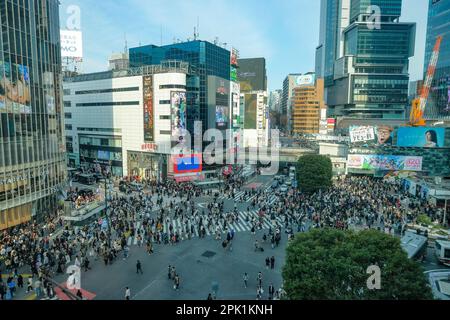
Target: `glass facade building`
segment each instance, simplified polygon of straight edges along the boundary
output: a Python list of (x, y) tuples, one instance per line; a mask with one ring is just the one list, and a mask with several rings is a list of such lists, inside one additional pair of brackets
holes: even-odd
[[(351, 0), (350, 5), (350, 24), (342, 30), (333, 19), (329, 20), (328, 24), (332, 30), (328, 30), (325, 39), (325, 65), (324, 69), (326, 93), (326, 101), (329, 108), (327, 113), (331, 118), (340, 116), (358, 118), (385, 119), (404, 119), (406, 106), (408, 105), (409, 59), (414, 55), (415, 35), (415, 23), (398, 23), (401, 12), (402, 0)], [(367, 23), (371, 14), (366, 11), (373, 4), (380, 8), (381, 15), (379, 27), (373, 27)], [(346, 14), (338, 11), (349, 11), (338, 4), (325, 7), (329, 14), (336, 17), (344, 17)], [(328, 44), (333, 48), (327, 48)]]
[(357, 20), (364, 20), (369, 15), (371, 10), (371, 6), (378, 6), (382, 11), (382, 16), (381, 14), (382, 21), (392, 21), (399, 18), (401, 14), (402, 4), (402, 0), (352, 0), (351, 3), (350, 18), (350, 22), (353, 22)]
[[(211, 112), (215, 114), (215, 110), (208, 110), (208, 91), (216, 88), (208, 88), (208, 76), (214, 76), (230, 81), (230, 51), (206, 41), (195, 40), (186, 42), (162, 46), (149, 45), (129, 49), (130, 67), (135, 67), (158, 64), (166, 60), (178, 60), (188, 62), (195, 72), (195, 75), (190, 75), (187, 80), (189, 84), (187, 89), (188, 125), (188, 130), (191, 131), (194, 120), (202, 120), (203, 130), (215, 127), (215, 123), (211, 123), (209, 115)], [(194, 90), (190, 90), (189, 85), (191, 83)]]
[(439, 57), (425, 112), (426, 118), (433, 119), (450, 119), (450, 22), (450, 0), (429, 0), (429, 5), (427, 31), (424, 65), (424, 78), (427, 71), (431, 56), (436, 40), (439, 35), (443, 37), (441, 44)]
[(60, 39), (59, 16), (59, 0), (2, 0), (0, 4), (0, 44), (0, 169), (0, 229), (8, 228), (33, 219), (40, 220), (56, 212), (58, 196), (66, 175), (63, 120)]

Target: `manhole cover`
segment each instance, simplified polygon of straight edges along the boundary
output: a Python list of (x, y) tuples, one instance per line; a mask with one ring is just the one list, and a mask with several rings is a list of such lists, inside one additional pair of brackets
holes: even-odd
[(215, 254), (216, 256), (216, 253), (211, 251), (206, 251), (201, 255), (204, 257), (210, 258), (214, 256)]

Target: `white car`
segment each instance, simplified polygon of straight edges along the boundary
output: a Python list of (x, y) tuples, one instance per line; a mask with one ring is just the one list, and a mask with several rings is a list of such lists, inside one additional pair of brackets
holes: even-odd
[(280, 187), (280, 191), (283, 192), (283, 193), (288, 191), (288, 186), (284, 184), (285, 185), (283, 185)]

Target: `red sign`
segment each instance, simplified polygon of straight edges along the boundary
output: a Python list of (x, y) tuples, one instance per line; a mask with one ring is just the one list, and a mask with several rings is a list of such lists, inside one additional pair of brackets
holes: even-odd
[(328, 118), (327, 121), (328, 124), (335, 124), (336, 120), (333, 118)]
[(141, 150), (144, 151), (157, 151), (158, 147), (157, 148), (157, 144), (153, 143), (146, 143), (141, 145)]
[(191, 173), (202, 172), (202, 154), (190, 154), (192, 155), (172, 156), (172, 158), (174, 169), (174, 173), (178, 174), (185, 173)]

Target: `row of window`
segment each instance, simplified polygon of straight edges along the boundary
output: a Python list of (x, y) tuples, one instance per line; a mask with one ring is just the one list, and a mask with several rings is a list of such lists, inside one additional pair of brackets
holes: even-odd
[(120, 102), (104, 102), (84, 103), (77, 103), (76, 106), (79, 107), (89, 107), (108, 106), (134, 106), (139, 105), (139, 101), (122, 101)]
[(92, 94), (111, 93), (118, 92), (122, 92), (139, 91), (139, 87), (126, 87), (122, 88), (115, 88), (103, 89), (91, 90), (87, 90), (75, 91), (76, 96), (77, 95)]

